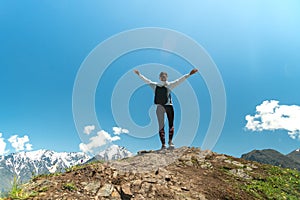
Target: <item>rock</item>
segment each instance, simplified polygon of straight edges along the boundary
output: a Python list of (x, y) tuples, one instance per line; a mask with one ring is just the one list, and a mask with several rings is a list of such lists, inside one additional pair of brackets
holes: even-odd
[(131, 191), (130, 187), (130, 183), (127, 183), (121, 186), (121, 193), (123, 193), (127, 195), (132, 196), (133, 194)]
[(255, 169), (259, 168), (255, 165), (250, 163), (248, 164), (247, 165), (247, 166), (253, 169)]
[(141, 186), (141, 188), (139, 192), (139, 193), (143, 193), (141, 194), (146, 193), (147, 193), (151, 192), (152, 188), (152, 184), (147, 182), (144, 182)]
[(204, 194), (198, 193), (196, 197), (197, 199), (202, 200), (207, 200)]
[(192, 167), (194, 165), (192, 161), (190, 160), (186, 162), (185, 161), (185, 165)]
[(191, 160), (191, 156), (189, 155), (185, 155), (181, 157), (178, 159), (178, 160), (182, 162), (186, 162)]
[(117, 190), (115, 187), (111, 194), (112, 199), (115, 199), (113, 198), (117, 199), (121, 199), (121, 196), (119, 191), (121, 190)]
[(142, 155), (148, 153), (152, 153), (155, 151), (151, 150), (140, 150), (142, 151), (138, 151), (137, 154), (138, 155)]
[(167, 175), (165, 177), (165, 181), (171, 181), (171, 176)]
[(130, 183), (125, 183), (127, 184), (123, 184), (121, 187), (121, 189), (125, 194), (129, 194), (132, 195), (132, 193), (130, 189)]
[(232, 173), (234, 175), (243, 179), (252, 179), (252, 177), (245, 173), (243, 169), (233, 169), (228, 172)]
[(164, 174), (169, 173), (167, 169), (163, 168), (159, 168), (157, 169), (159, 173), (160, 174)]
[(206, 162), (203, 164), (199, 166), (203, 169), (208, 169), (212, 168), (212, 164), (208, 162)]
[(223, 161), (230, 164), (233, 162), (231, 160), (227, 159)]
[(145, 179), (144, 182), (152, 183), (153, 184), (157, 183), (157, 180), (152, 178), (153, 179)]
[(186, 191), (191, 191), (186, 187), (181, 187), (181, 190)]
[(216, 156), (215, 160), (216, 158), (216, 160), (221, 162), (227, 159), (228, 158), (224, 155), (218, 155), (220, 156)]
[(88, 183), (86, 182), (81, 182), (80, 184), (84, 186), (88, 185)]
[(46, 196), (48, 194), (45, 192), (41, 192), (40, 191), (39, 196)]
[(100, 186), (100, 183), (98, 182), (90, 182), (92, 183), (88, 183), (84, 188), (84, 190), (85, 190), (90, 193), (93, 194), (97, 194), (95, 193), (99, 190)]
[(101, 187), (97, 193), (97, 196), (102, 197), (109, 197), (113, 191), (114, 187), (112, 184), (105, 184), (105, 185)]
[(170, 186), (170, 189), (177, 192), (181, 192), (181, 188), (180, 188), (176, 186)]
[(203, 151), (202, 151), (199, 153), (199, 157), (203, 159), (203, 158), (206, 159), (211, 159), (213, 155), (213, 152), (210, 150), (205, 150)]
[(137, 194), (135, 197), (135, 199), (142, 200), (147, 199), (149, 198), (145, 198), (142, 194)]
[(250, 171), (254, 170), (250, 167), (248, 165), (245, 169), (245, 170)]
[(232, 161), (232, 165), (233, 164), (239, 167), (244, 167), (244, 165), (239, 162), (235, 161)]
[(112, 178), (117, 178), (118, 174), (117, 170), (116, 172), (115, 170), (112, 176)]
[(131, 187), (132, 191), (136, 193), (137, 192), (141, 189), (142, 181), (143, 180), (134, 180), (131, 185)]

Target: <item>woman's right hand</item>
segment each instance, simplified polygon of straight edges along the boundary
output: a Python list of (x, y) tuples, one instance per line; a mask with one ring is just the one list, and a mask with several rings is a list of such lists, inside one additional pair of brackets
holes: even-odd
[(138, 75), (141, 73), (137, 70), (133, 70), (135, 74), (136, 73)]

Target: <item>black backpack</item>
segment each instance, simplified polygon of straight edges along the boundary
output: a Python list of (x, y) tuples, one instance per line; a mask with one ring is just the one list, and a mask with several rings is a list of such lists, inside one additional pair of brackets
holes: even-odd
[[(156, 104), (165, 105), (168, 101), (168, 89), (164, 86), (156, 86), (155, 91), (154, 103)], [(169, 94), (170, 99), (171, 99), (171, 95)]]

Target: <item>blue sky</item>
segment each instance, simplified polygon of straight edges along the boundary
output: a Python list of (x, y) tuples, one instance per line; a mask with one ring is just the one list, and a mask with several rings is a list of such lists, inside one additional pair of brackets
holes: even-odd
[[(296, 1), (228, 1), (224, 2), (212, 1), (166, 1), (162, 2), (156, 1), (105, 2), (101, 1), (37, 1), (29, 0), (25, 1), (0, 1), (0, 93), (0, 142), (3, 151), (13, 152), (17, 150), (21, 151), (20, 145), (24, 144), (24, 149), (49, 149), (59, 151), (79, 151), (80, 138), (74, 124), (72, 110), (72, 92), (77, 73), (83, 61), (96, 46), (111, 36), (127, 30), (146, 27), (159, 27), (175, 30), (192, 38), (203, 47), (217, 65), (225, 86), (227, 101), (227, 113), (223, 131), (214, 149), (216, 152), (239, 156), (243, 153), (256, 149), (272, 148), (286, 154), (300, 146), (300, 139), (290, 137), (289, 132), (299, 130), (295, 123), (300, 117), (298, 110), (300, 103), (299, 83), (300, 73), (300, 25), (300, 3)], [(99, 83), (96, 94), (96, 111), (103, 130), (115, 137), (112, 127), (117, 126), (108, 107), (112, 86), (129, 68), (148, 63), (158, 63), (169, 66), (183, 74), (194, 68), (177, 56), (154, 50), (145, 50), (130, 53), (121, 57), (113, 63)], [(200, 128), (192, 145), (201, 146), (210, 118), (210, 104), (209, 93), (201, 76), (198, 74), (190, 77), (189, 82), (195, 90), (200, 102), (201, 117)], [(137, 90), (133, 97), (138, 104), (131, 103), (130, 109), (133, 118), (140, 125), (149, 123), (148, 110), (153, 98), (150, 89), (144, 86)], [(123, 146), (134, 152), (140, 149), (159, 148), (160, 144), (157, 136), (145, 139), (134, 138), (125, 133), (119, 135), (120, 139), (113, 142)], [(277, 108), (291, 119), (291, 122), (281, 122), (282, 118), (275, 112)], [(254, 116), (258, 114), (248, 126), (252, 130), (246, 130), (246, 115)], [(175, 111), (178, 117), (181, 112), (175, 100)], [(177, 117), (175, 121), (175, 130), (181, 119)], [(261, 111), (255, 108), (262, 104)], [(270, 100), (279, 101), (273, 105)], [(271, 111), (264, 111), (267, 106)], [(108, 98), (101, 98), (107, 94)]]

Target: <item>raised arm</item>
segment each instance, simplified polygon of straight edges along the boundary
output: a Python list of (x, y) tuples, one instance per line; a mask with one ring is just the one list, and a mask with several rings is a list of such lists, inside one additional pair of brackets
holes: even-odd
[(151, 81), (151, 80), (147, 78), (143, 75), (137, 70), (134, 70), (134, 74), (135, 72), (145, 83), (150, 85), (152, 87), (156, 85), (158, 83)]
[(179, 78), (169, 83), (170, 90), (171, 89), (172, 89), (176, 87), (189, 77), (194, 74), (199, 70), (196, 69), (194, 69), (189, 72), (191, 73), (186, 74)]

